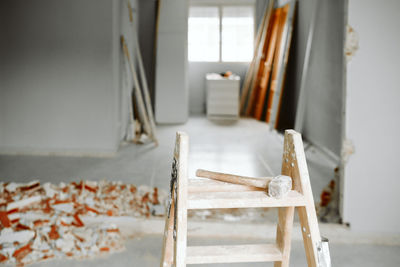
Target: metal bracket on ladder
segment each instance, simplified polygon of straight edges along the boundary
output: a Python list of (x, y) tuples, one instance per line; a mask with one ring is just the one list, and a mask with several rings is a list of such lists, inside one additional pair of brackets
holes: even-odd
[(329, 248), (328, 239), (324, 237), (322, 237), (321, 240), (321, 242), (317, 244), (318, 257), (319, 267), (331, 267), (331, 261)]

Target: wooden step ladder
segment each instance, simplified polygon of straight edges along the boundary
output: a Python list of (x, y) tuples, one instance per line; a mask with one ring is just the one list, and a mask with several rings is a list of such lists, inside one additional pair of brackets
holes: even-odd
[[(177, 133), (171, 177), (170, 190), (170, 201), (166, 219), (161, 267), (183, 267), (189, 264), (248, 262), (274, 262), (274, 266), (289, 266), (291, 242), (291, 235), (295, 208), (297, 208), (300, 221), (308, 265), (310, 267), (330, 266), (329, 250), (326, 242), (322, 242), (318, 225), (301, 135), (293, 130), (285, 130), (284, 149), (282, 161), (282, 175), (291, 176), (293, 185), (292, 189), (284, 199), (276, 199), (268, 196), (266, 192), (255, 187), (240, 185), (205, 179), (188, 179), (188, 147), (189, 143), (188, 136), (182, 132)], [(208, 246), (187, 246), (187, 210), (195, 209), (256, 208), (257, 207), (278, 207), (278, 221), (276, 239), (276, 244), (263, 244)]]

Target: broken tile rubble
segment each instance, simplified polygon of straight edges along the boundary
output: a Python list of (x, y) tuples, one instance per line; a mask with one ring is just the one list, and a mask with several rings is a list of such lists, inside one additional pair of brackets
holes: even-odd
[[(114, 224), (104, 220), (104, 216), (116, 218), (123, 216), (140, 217), (163, 216), (165, 212), (165, 201), (168, 194), (164, 191), (146, 186), (137, 187), (131, 184), (105, 181), (96, 182), (90, 181), (73, 182), (68, 184), (62, 183), (55, 185), (48, 183), (42, 184), (38, 181), (34, 181), (27, 184), (9, 183), (0, 183), (0, 263), (13, 264), (20, 266), (54, 258), (74, 258), (79, 259), (95, 257), (101, 254), (119, 251), (123, 250), (126, 237), (122, 235), (119, 228)], [(96, 223), (84, 224), (82, 217), (92, 217)]]

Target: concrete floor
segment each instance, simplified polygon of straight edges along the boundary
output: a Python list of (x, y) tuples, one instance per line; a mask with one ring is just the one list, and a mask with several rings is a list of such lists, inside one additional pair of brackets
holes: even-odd
[[(105, 179), (124, 182), (139, 185), (144, 184), (167, 189), (169, 183), (171, 162), (176, 130), (188, 132), (190, 139), (190, 155), (189, 176), (194, 176), (195, 169), (200, 168), (249, 176), (266, 176), (279, 174), (280, 170), (283, 140), (282, 135), (270, 130), (266, 124), (250, 119), (243, 119), (235, 123), (221, 124), (212, 122), (203, 117), (193, 117), (185, 125), (169, 126), (158, 126), (159, 146), (130, 144), (121, 146), (120, 151), (111, 157), (85, 157), (6, 155), (0, 156), (0, 181), (26, 182), (37, 179), (43, 182), (50, 182), (54, 183), (75, 181), (80, 179), (91, 180), (100, 180)], [(162, 239), (160, 235), (149, 235), (129, 241), (125, 252), (113, 254), (106, 258), (100, 259), (79, 261), (73, 260), (64, 261), (58, 260), (41, 263), (34, 266), (72, 266), (158, 266), (161, 252)], [(400, 250), (398, 246), (358, 245), (340, 244), (330, 244), (333, 266), (400, 266)], [(335, 164), (317, 150), (311, 148), (306, 151), (315, 201), (317, 200), (321, 191), (334, 176)], [(296, 241), (293, 245), (291, 266), (306, 266), (304, 252), (301, 243)], [(229, 264), (229, 266), (272, 266), (264, 263), (246, 264)], [(210, 244), (219, 243), (220, 239), (211, 239)], [(193, 243), (201, 243), (205, 241), (196, 238)], [(228, 266), (223, 264), (205, 266)], [(235, 242), (246, 242), (243, 240), (235, 240)]]
[[(106, 157), (38, 156), (14, 155), (0, 155), (0, 181), (26, 182), (37, 179), (43, 182), (50, 182), (54, 183), (75, 181), (81, 179), (98, 181), (104, 179), (140, 185), (144, 184), (167, 189), (170, 177), (170, 171), (176, 131), (184, 131), (188, 133), (190, 138), (190, 149), (189, 176), (194, 178), (195, 170), (200, 168), (249, 176), (272, 176), (280, 173), (283, 142), (283, 136), (274, 131), (270, 131), (267, 124), (251, 119), (242, 119), (236, 122), (221, 124), (212, 122), (203, 117), (192, 117), (185, 125), (163, 126), (157, 126), (157, 133), (160, 145), (156, 147), (152, 144), (144, 145), (124, 144), (114, 156)], [(307, 155), (310, 174), (315, 200), (317, 200), (321, 191), (334, 176), (333, 170), (336, 166), (327, 157), (312, 148), (307, 150)]]
[[(41, 266), (45, 267), (56, 266), (82, 267), (93, 266), (101, 267), (118, 266), (151, 267), (159, 266), (161, 256), (162, 240), (162, 236), (148, 236), (135, 239), (129, 242), (125, 251), (120, 253), (113, 254), (106, 258), (79, 261), (75, 260), (69, 260), (65, 261), (59, 260), (53, 260), (32, 265), (33, 266)], [(391, 267), (396, 267), (400, 266), (400, 258), (399, 247), (393, 246), (359, 245), (339, 244), (330, 244), (330, 251), (333, 267), (374, 267), (380, 266)], [(302, 242), (293, 242), (292, 245), (290, 266), (303, 267), (307, 266), (304, 249)], [(273, 263), (236, 263), (234, 264), (218, 264), (196, 265), (188, 265), (190, 266), (221, 267), (225, 266), (240, 267), (260, 267), (273, 266)], [(190, 242), (190, 238), (188, 243), (197, 244), (211, 244), (226, 243), (230, 241), (238, 244), (247, 242), (244, 240), (211, 240), (197, 239)], [(252, 239), (251, 243), (255, 242)]]

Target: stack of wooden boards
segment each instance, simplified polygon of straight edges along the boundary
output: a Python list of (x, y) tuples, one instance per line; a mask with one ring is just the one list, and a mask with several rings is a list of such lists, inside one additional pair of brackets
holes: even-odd
[(126, 139), (127, 141), (131, 141), (135, 143), (141, 143), (143, 134), (147, 135), (156, 145), (158, 145), (158, 141), (156, 137), (155, 130), (156, 129), (154, 116), (150, 96), (147, 80), (144, 68), (140, 49), (135, 27), (133, 27), (133, 11), (129, 1), (127, 3), (128, 6), (130, 25), (131, 23), (134, 42), (134, 53), (136, 56), (137, 62), (139, 67), (140, 81), (135, 68), (135, 62), (132, 60), (127, 43), (123, 35), (121, 37), (121, 42), (122, 48), (131, 72), (134, 84), (133, 92), (130, 96), (129, 103), (129, 125), (127, 130)]
[(283, 90), (284, 86), (285, 74), (292, 34), (294, 17), (296, 4), (296, 0), (292, 0), (287, 4), (282, 7), (274, 8), (274, 0), (270, 0), (258, 30), (255, 42), (255, 49), (253, 59), (246, 74), (242, 89), (240, 104), (241, 115), (250, 116), (267, 122), (274, 128), (278, 127), (279, 116)]

